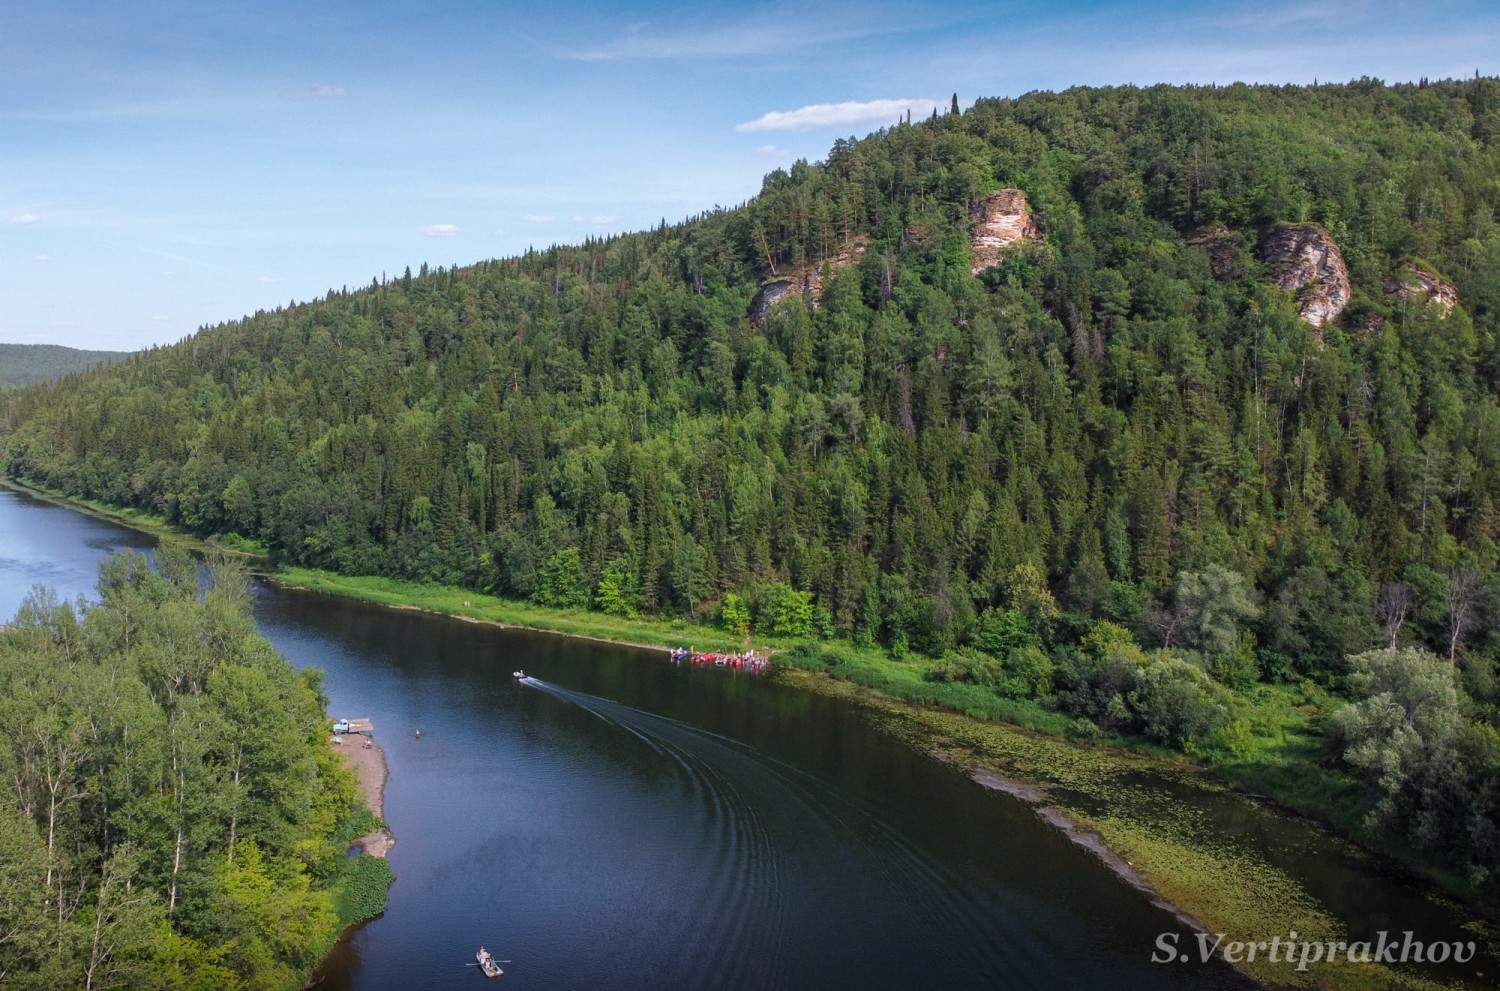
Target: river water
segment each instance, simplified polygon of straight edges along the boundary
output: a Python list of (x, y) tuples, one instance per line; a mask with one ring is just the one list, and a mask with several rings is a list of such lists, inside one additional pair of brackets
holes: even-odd
[[(1151, 963), (1162, 933), (1194, 942), (1177, 924), (1010, 797), (995, 792), (881, 734), (849, 703), (799, 691), (772, 678), (671, 663), (663, 653), (493, 628), (261, 585), (254, 600), (257, 625), (294, 665), (322, 667), (335, 715), (371, 717), (390, 766), (385, 815), (397, 842), (389, 858), (396, 875), (385, 914), (347, 937), (320, 971), (318, 987), (339, 991), (480, 987), (473, 952), (481, 943), (505, 961), (507, 988), (859, 989), (1068, 988), (1215, 989), (1246, 986), (1223, 963)], [(91, 595), (97, 562), (117, 548), (147, 548), (147, 536), (0, 488), (0, 617), (11, 617), (32, 584), (45, 583), (63, 596)]]

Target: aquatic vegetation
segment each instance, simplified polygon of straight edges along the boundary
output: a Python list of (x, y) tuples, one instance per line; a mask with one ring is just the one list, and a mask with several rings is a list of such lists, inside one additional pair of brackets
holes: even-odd
[[(1241, 794), (1201, 768), (1177, 758), (1118, 747), (1085, 744), (894, 699), (848, 681), (797, 671), (784, 671), (777, 676), (794, 680), (804, 689), (857, 700), (883, 730), (969, 773), (998, 772), (1006, 779), (1006, 789), (1098, 837), (1102, 849), (1086, 843), (1123, 876), (1136, 875), (1164, 900), (1207, 932), (1231, 942), (1264, 940), (1296, 931), (1298, 939), (1347, 942), (1372, 937), (1355, 932), (1293, 866), (1307, 845), (1378, 871), (1368, 854), (1315, 826)], [(1447, 987), (1415, 969), (1341, 960), (1306, 970), (1261, 958), (1236, 963), (1240, 970), (1272, 986), (1351, 989)], [(1496, 939), (1489, 924), (1449, 902), (1443, 906), (1494, 960)], [(1224, 829), (1224, 819), (1243, 822), (1239, 830)]]

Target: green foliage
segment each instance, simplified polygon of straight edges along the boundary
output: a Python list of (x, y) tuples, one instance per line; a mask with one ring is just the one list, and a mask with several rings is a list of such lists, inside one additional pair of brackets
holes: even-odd
[(1130, 630), (1108, 620), (1099, 620), (1080, 640), (1080, 648), (1094, 663), (1103, 664), (1118, 658), (1140, 665), (1147, 661)]
[(925, 680), (941, 682), (961, 682), (993, 688), (1000, 682), (1002, 667), (999, 661), (990, 655), (974, 650), (956, 650), (948, 652), (924, 673)]
[(1199, 650), (1214, 658), (1235, 653), (1242, 624), (1259, 616), (1260, 610), (1254, 599), (1254, 593), (1241, 575), (1218, 565), (1211, 565), (1202, 572), (1183, 571), (1178, 574), (1175, 596), (1177, 613), (1181, 620), (1177, 630), (1180, 643), (1187, 648)]
[(1005, 610), (988, 609), (978, 618), (971, 636), (971, 643), (977, 649), (996, 657), (1003, 657), (1016, 650), (1028, 647), (1040, 647), (1041, 643), (1026, 616), (1015, 609)]
[(1173, 657), (1161, 657), (1136, 671), (1133, 685), (1127, 697), (1127, 704), (1137, 732), (1151, 739), (1174, 746), (1191, 750), (1201, 747), (1229, 724), (1229, 711), (1219, 692), (1201, 669)]
[(1031, 628), (1045, 634), (1061, 613), (1041, 571), (1031, 562), (1022, 562), (1013, 569), (1006, 583), (1006, 592), (1013, 610), (1023, 615)]
[[(538, 604), (554, 608), (584, 608), (589, 602), (588, 582), (577, 547), (568, 547), (549, 556), (541, 567), (537, 589), (532, 597)], [(618, 604), (623, 604), (619, 596), (621, 590), (616, 584), (614, 601)]]
[(721, 621), (725, 629), (738, 637), (748, 636), (750, 631), (750, 612), (747, 604), (736, 593), (728, 593), (725, 597), (721, 607)]
[[(1000, 606), (1020, 613), (1041, 641), (1062, 646), (1099, 616), (1198, 651), (1222, 678), (1336, 676), (1344, 656), (1375, 643), (1374, 593), (1416, 570), (1489, 572), (1496, 560), (1500, 420), (1490, 383), (1500, 365), (1500, 258), (1495, 147), (1482, 127), (1495, 81), (1478, 79), (1421, 86), (1113, 88), (980, 101), (963, 113), (835, 144), (825, 161), (770, 174), (753, 202), (649, 231), (393, 280), (206, 329), (192, 341), (46, 387), (6, 394), (0, 469), (74, 495), (133, 508), (205, 534), (235, 534), (290, 564), (456, 585), (570, 609), (588, 609), (611, 561), (639, 580), (639, 595), (607, 596), (611, 609), (691, 616), (721, 593), (776, 582), (812, 595), (835, 633), (933, 655), (969, 642), (1002, 658), (1010, 648), (974, 640), (974, 618)], [(1320, 221), (1341, 244), (1358, 302), (1340, 322), (1316, 331), (1303, 323), (1254, 252), (1261, 226)], [(970, 210), (993, 188), (1020, 187), (1046, 232), (976, 278), (967, 275)], [(821, 266), (844, 253), (858, 260), (829, 266), (819, 299), (778, 303), (758, 323), (747, 319), (754, 294), (771, 274)], [(1386, 294), (1410, 264), (1455, 282), (1460, 304), (1452, 315)], [(1406, 632), (1431, 646), (1497, 651), (1472, 621), (1454, 641), (1446, 616), (1414, 617)], [(1196, 615), (1175, 639), (1153, 629), (1151, 598)], [(1225, 225), (1222, 253), (1201, 235)]]
[(1046, 652), (1036, 645), (1025, 645), (1011, 650), (1006, 656), (1004, 663), (1004, 676), (1000, 686), (1001, 693), (1012, 698), (1046, 699), (1051, 696), (1055, 665)]
[(328, 887), (340, 861), (356, 801), (353, 778), (324, 743), (326, 720), (316, 677), (300, 677), (254, 630), (245, 573), (222, 561), (206, 573), (184, 551), (162, 548), (154, 571), (140, 555), (118, 555), (100, 566), (100, 603), (77, 609), (40, 589), (32, 593), (0, 640), (0, 725), (0, 766), (10, 784), (0, 805), (0, 972), (17, 987), (277, 988), (299, 984), (339, 930)]
[(394, 880), (394, 875), (386, 859), (368, 856), (346, 857), (339, 873), (335, 893), (335, 908), (341, 924), (347, 926), (373, 918), (385, 911), (387, 890)]
[(794, 589), (780, 582), (771, 582), (761, 588), (759, 606), (758, 627), (776, 637), (800, 638), (812, 635), (814, 613), (811, 593)]
[(675, 546), (670, 571), (670, 581), (677, 594), (688, 603), (690, 615), (696, 618), (697, 604), (709, 595), (710, 589), (707, 554), (691, 534), (683, 533)]
[(595, 605), (604, 613), (631, 619), (640, 617), (638, 606), (640, 590), (639, 579), (627, 566), (623, 560), (617, 559), (609, 563), (599, 581), (594, 598)]
[(1350, 658), (1350, 688), (1355, 699), (1334, 712), (1329, 725), (1330, 738), (1349, 767), (1359, 773), (1375, 798), (1365, 821), (1370, 828), (1402, 831), (1416, 846), (1441, 852), (1464, 867), (1471, 883), (1492, 889), (1500, 882), (1500, 848), (1496, 844), (1496, 822), (1500, 820), (1500, 735), (1491, 725), (1470, 715), (1472, 705), (1449, 662), (1425, 650), (1405, 648), (1369, 651)]

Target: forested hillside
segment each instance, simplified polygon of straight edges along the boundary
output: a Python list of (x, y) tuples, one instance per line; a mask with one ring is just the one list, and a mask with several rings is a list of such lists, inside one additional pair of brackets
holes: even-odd
[[(637, 234), (392, 280), (219, 326), (109, 369), (6, 397), (0, 419), (4, 472), (73, 494), (149, 510), (200, 533), (238, 533), (301, 565), (453, 583), (548, 604), (661, 615), (714, 615), (734, 629), (851, 640), (924, 655), (930, 680), (971, 683), (1067, 715), (1080, 732), (1132, 733), (1195, 752), (1240, 753), (1257, 730), (1240, 712), (1259, 685), (1302, 685), (1366, 700), (1365, 718), (1328, 720), (1329, 766), (1370, 784), (1370, 820), (1436, 850), (1480, 883), (1500, 864), (1500, 845), (1480, 814), (1500, 803), (1495, 673), (1500, 476), (1500, 182), (1500, 82), (1479, 78), (1435, 84), (1073, 90), (998, 100), (834, 145), (825, 162), (772, 173), (753, 202)], [(1000, 189), (1023, 192), (1034, 232), (976, 263), (975, 218)], [(1453, 703), (1434, 723), (1419, 692), (1394, 723), (1371, 701), (1434, 678)], [(800, 275), (805, 288), (750, 316), (762, 283)], [(1295, 252), (1317, 255), (1309, 277), (1287, 281)]]
[[(9, 988), (149, 988), (282, 989), (299, 987), (347, 920), (333, 892), (353, 875), (346, 845), (372, 818), (357, 802), (353, 777), (329, 748), (321, 687), (316, 675), (297, 674), (254, 629), (245, 574), (225, 566), (213, 571), (201, 593), (202, 570), (185, 551), (162, 548), (151, 569), (143, 556), (118, 555), (101, 567), (100, 601), (82, 612), (39, 589), (0, 633), (0, 954), (0, 985)], [(381, 894), (389, 876), (381, 860), (374, 885)]]
[(124, 359), (126, 352), (83, 350), (53, 345), (0, 344), (0, 389), (54, 380), (74, 372), (112, 363)]

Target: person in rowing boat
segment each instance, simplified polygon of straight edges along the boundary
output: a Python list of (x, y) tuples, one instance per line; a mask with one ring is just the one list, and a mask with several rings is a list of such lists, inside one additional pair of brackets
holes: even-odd
[(481, 963), (485, 963), (486, 964), (492, 962), (492, 956), (482, 945), (478, 952), (478, 957)]

